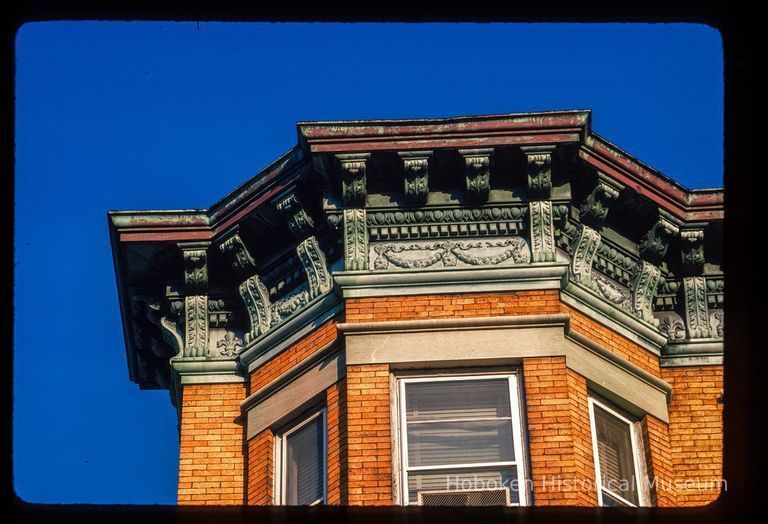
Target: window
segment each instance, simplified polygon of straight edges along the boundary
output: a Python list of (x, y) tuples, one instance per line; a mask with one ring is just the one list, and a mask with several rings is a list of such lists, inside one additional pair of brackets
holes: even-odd
[(645, 489), (645, 470), (639, 424), (622, 415), (614, 409), (591, 397), (589, 401), (593, 440), (593, 448), (598, 486), (598, 498), (600, 506), (631, 506), (648, 505)]
[(490, 491), (508, 490), (510, 505), (525, 505), (527, 500), (523, 456), (517, 378), (516, 374), (406, 378), (400, 379), (400, 443), (402, 455), (402, 496), (405, 504), (418, 504), (447, 491), (482, 491), (488, 494), (482, 497), (469, 497), (491, 500)]
[(275, 487), (275, 499), (279, 504), (292, 505), (313, 505), (325, 503), (327, 486), (326, 461), (327, 436), (326, 429), (326, 410), (322, 409), (311, 414), (278, 435), (275, 444), (275, 462), (276, 466)]

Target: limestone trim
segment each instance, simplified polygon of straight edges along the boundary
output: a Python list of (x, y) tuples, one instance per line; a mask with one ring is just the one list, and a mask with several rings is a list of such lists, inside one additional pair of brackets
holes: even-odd
[(568, 367), (599, 388), (612, 391), (640, 413), (649, 413), (664, 421), (668, 421), (667, 401), (672, 388), (669, 384), (571, 329), (568, 314), (552, 314), (473, 318), (458, 318), (384, 322), (342, 323), (336, 327), (343, 333), (347, 365), (387, 363), (394, 369), (449, 367), (454, 368), (482, 365), (514, 365), (529, 357), (565, 356)]

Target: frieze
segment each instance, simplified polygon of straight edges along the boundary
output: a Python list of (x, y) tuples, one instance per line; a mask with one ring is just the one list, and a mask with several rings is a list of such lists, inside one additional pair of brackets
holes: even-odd
[(610, 302), (614, 303), (618, 307), (627, 311), (631, 311), (631, 294), (629, 288), (620, 284), (614, 280), (599, 273), (594, 272), (592, 276), (593, 280), (600, 295)]
[(372, 267), (376, 270), (384, 270), (393, 268), (408, 269), (417, 269), (433, 267), (489, 266), (530, 263), (530, 251), (527, 243), (522, 237), (511, 237), (500, 240), (485, 240), (473, 242), (451, 241), (404, 243), (386, 243), (372, 245)]
[(594, 267), (625, 286), (629, 286), (637, 261), (635, 258), (625, 253), (621, 250), (610, 244), (605, 239), (601, 239), (594, 261)]
[(243, 349), (243, 342), (233, 331), (226, 331), (223, 338), (217, 342), (216, 346), (219, 351), (220, 356), (229, 357), (233, 357), (239, 354)]
[(659, 283), (654, 309), (657, 311), (669, 311), (677, 309), (678, 299), (678, 293), (682, 282), (668, 279), (664, 279)]
[(706, 277), (707, 299), (707, 303), (710, 308), (724, 308), (724, 279), (721, 277)]
[(718, 309), (714, 310), (709, 310), (709, 322), (711, 335), (715, 337), (722, 338), (724, 335), (724, 314), (723, 310)]
[(666, 311), (653, 314), (659, 323), (658, 326), (659, 331), (671, 342), (680, 341), (686, 339), (686, 329), (684, 321), (680, 315), (671, 311)]

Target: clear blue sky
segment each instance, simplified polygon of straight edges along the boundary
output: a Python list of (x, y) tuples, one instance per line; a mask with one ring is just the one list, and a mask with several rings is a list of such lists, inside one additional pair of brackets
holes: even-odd
[(27, 501), (53, 503), (175, 503), (178, 450), (175, 413), (166, 392), (142, 391), (128, 379), (106, 216), (109, 209), (201, 208), (218, 200), (296, 143), (296, 120), (435, 117), (558, 109), (593, 109), (593, 130), (682, 184), (694, 188), (722, 186), (723, 87), (721, 38), (713, 28), (691, 25), (321, 24), (255, 24), (68, 22), (24, 25), (17, 34), (15, 322), (13, 462), (17, 494)]

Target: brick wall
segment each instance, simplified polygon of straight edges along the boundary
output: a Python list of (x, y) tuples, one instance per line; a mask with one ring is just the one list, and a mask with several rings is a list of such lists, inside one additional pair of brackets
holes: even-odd
[(392, 479), (392, 459), (389, 382), (389, 366), (384, 365), (347, 365), (347, 457), (348, 501), (349, 505), (389, 505), (393, 504)]
[[(722, 409), (716, 399), (722, 388), (722, 367), (660, 369), (658, 359), (636, 344), (560, 302), (558, 291), (553, 290), (497, 293), (483, 293), (347, 299), (345, 321), (351, 322), (562, 313), (571, 314), (571, 328), (671, 384), (674, 390), (670, 407), (671, 427), (649, 415), (642, 422), (648, 473), (658, 478), (654, 502), (661, 506), (703, 504), (716, 498), (717, 492), (691, 489), (673, 490), (671, 481), (686, 478), (703, 479), (720, 478), (722, 456)], [(525, 418), (536, 505), (595, 505), (597, 501), (586, 380), (565, 366), (565, 357), (524, 359), (523, 376), (527, 411)], [(389, 369), (387, 365), (347, 366), (347, 377), (327, 390), (328, 426), (328, 504), (387, 505), (393, 502)], [(251, 374), (252, 392), (264, 386), (336, 338), (336, 320), (330, 320)], [(268, 504), (272, 502), (273, 436), (268, 429), (248, 442), (248, 478), (247, 499), (249, 504)], [(583, 479), (582, 489), (556, 490), (551, 479), (559, 477), (563, 480)], [(186, 479), (185, 489), (194, 489)]]
[(270, 382), (277, 378), (326, 345), (336, 339), (337, 335), (336, 325), (337, 319), (331, 319), (282, 352), (253, 371), (250, 376), (250, 383), (251, 391), (255, 392)]
[(557, 290), (481, 293), (385, 297), (351, 298), (345, 302), (346, 322), (407, 320), (431, 318), (458, 318), (536, 314), (556, 313), (560, 312), (559, 294)]
[(202, 384), (184, 386), (182, 391), (180, 437), (180, 456), (178, 494), (178, 504), (183, 505), (204, 504), (211, 505), (244, 504), (244, 467), (243, 430), (240, 414), (240, 403), (246, 396), (245, 384)]
[(597, 495), (594, 488), (595, 480), (586, 380), (566, 367), (565, 357), (524, 358), (523, 371), (527, 417), (528, 445), (534, 494), (534, 504), (538, 506), (555, 505), (572, 505), (593, 506), (597, 504)]
[[(661, 377), (672, 385), (672, 395), (669, 407), (670, 422), (669, 427), (669, 438), (673, 471), (678, 482), (677, 501), (680, 506), (704, 505), (715, 500), (719, 495), (719, 488), (716, 484), (706, 485), (711, 481), (721, 479), (723, 442), (722, 433), (722, 404), (717, 400), (723, 388), (723, 366), (664, 368)], [(690, 486), (680, 485), (684, 481), (690, 481)]]
[(328, 444), (327, 455), (327, 503), (333, 505), (344, 505), (348, 504), (347, 481), (347, 424), (346, 401), (347, 396), (346, 379), (343, 379), (326, 391)]
[(653, 485), (650, 490), (652, 505), (662, 507), (672, 507), (677, 506), (677, 499), (674, 487), (674, 475), (669, 438), (668, 425), (651, 415), (646, 415), (641, 422), (643, 443), (646, 451), (645, 458), (647, 475)]
[(274, 453), (274, 433), (268, 428), (259, 433), (248, 441), (248, 461), (247, 476), (248, 480), (247, 495), (247, 504), (252, 505), (273, 505)]

